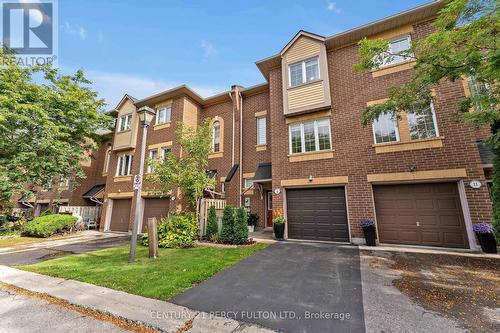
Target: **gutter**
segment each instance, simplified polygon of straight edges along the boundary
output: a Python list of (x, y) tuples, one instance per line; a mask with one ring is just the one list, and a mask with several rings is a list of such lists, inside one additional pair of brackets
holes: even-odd
[(243, 206), (242, 205), (242, 184), (243, 180), (242, 175), (243, 166), (242, 161), (243, 153), (242, 144), (243, 138), (242, 140), (243, 134), (243, 118), (242, 120), (243, 112), (243, 97), (240, 91), (238, 90), (237, 89), (240, 100), (240, 121), (239, 142), (239, 162), (240, 166), (239, 171), (239, 194), (240, 192), (239, 201), (239, 207)]

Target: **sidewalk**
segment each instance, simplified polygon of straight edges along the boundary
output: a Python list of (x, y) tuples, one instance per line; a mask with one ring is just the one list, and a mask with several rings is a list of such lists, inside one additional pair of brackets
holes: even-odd
[(124, 238), (128, 237), (128, 233), (106, 232), (102, 232), (91, 230), (86, 230), (70, 236), (65, 237), (52, 240), (48, 239), (40, 238), (40, 242), (35, 242), (23, 244), (15, 245), (8, 247), (0, 248), (0, 254), (7, 253), (13, 253), (27, 251), (35, 249), (42, 247), (55, 247), (73, 244), (99, 240), (103, 240), (117, 238), (117, 237)]
[(61, 279), (24, 271), (5, 266), (0, 266), (0, 282), (11, 285), (34, 292), (41, 293), (63, 300), (71, 304), (97, 311), (130, 321), (155, 328), (165, 332), (175, 332), (191, 324), (191, 328), (181, 331), (192, 333), (216, 332), (263, 333), (271, 333), (272, 331), (258, 326), (240, 322), (230, 319), (218, 317), (208, 313), (191, 310), (187, 308), (163, 301), (151, 299), (77, 281)]

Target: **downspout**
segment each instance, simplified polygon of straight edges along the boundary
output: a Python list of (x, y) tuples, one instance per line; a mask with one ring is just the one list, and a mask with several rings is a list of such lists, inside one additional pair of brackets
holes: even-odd
[(242, 149), (243, 125), (243, 98), (241, 93), (238, 89), (238, 92), (240, 100), (240, 115), (239, 120), (240, 120), (239, 141), (239, 191), (240, 195), (239, 196), (239, 207), (243, 206), (242, 205), (242, 195), (243, 197), (242, 188), (243, 177), (242, 179), (243, 171), (242, 173), (243, 168), (242, 161), (243, 153)]
[(229, 97), (231, 98), (232, 104), (232, 158), (231, 167), (234, 165), (235, 159), (234, 153), (235, 143), (234, 144), (235, 134), (234, 132), (235, 128), (235, 112), (234, 101), (232, 96), (232, 92), (233, 91), (229, 92)]

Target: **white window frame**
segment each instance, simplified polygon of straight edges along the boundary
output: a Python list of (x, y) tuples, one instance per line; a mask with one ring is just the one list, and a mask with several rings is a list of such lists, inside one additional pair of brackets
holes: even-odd
[[(403, 40), (404, 38), (408, 41), (410, 48), (409, 47), (410, 51), (412, 46), (412, 41), (411, 36), (410, 34), (406, 34), (408, 35), (400, 36), (391, 39), (388, 41), (389, 45), (389, 52), (393, 52), (391, 50), (391, 43)], [(399, 61), (393, 61), (386, 63), (380, 64), (379, 67), (380, 68), (391, 66), (405, 62), (409, 60), (410, 59), (406, 58), (403, 59)], [(381, 53), (377, 56), (382, 57)], [(409, 54), (412, 55), (412, 53)]]
[[(256, 117), (256, 129), (257, 145), (266, 145), (267, 143), (267, 118), (266, 116)], [(263, 138), (264, 139), (263, 142), (260, 142), (259, 139), (261, 137), (260, 132), (259, 125), (259, 121), (263, 121), (262, 120), (264, 121), (263, 128), (264, 133)]]
[[(329, 118), (319, 118), (321, 119), (316, 119), (309, 121), (305, 121), (303, 122), (290, 124), (288, 127), (289, 137), (289, 151), (290, 155), (300, 154), (305, 153), (312, 153), (332, 150), (332, 134), (331, 123)], [(329, 126), (328, 125), (329, 133), (329, 139), (330, 149), (319, 150), (319, 139), (318, 126), (318, 122), (322, 121), (327, 121)], [(311, 122), (315, 123), (314, 124), (315, 148), (315, 150), (307, 152), (305, 150), (305, 143), (304, 124)], [(292, 150), (292, 133), (291, 128), (300, 125), (301, 139), (301, 152), (295, 154)]]
[[(432, 99), (430, 102), (430, 104), (431, 112), (436, 135), (435, 138), (441, 137), (440, 136), (439, 131), (436, 114), (435, 110)], [(411, 139), (411, 132), (410, 134), (410, 140), (412, 141), (419, 140), (423, 140), (421, 139)], [(408, 126), (410, 125), (409, 122), (409, 118), (408, 121)], [(427, 139), (431, 139), (433, 138), (429, 138)]]
[(400, 139), (399, 126), (397, 118), (396, 118), (395, 122), (396, 136), (396, 141), (385, 142), (377, 143), (376, 139), (375, 126), (374, 128), (375, 122), (376, 121), (372, 122), (372, 126), (373, 140), (374, 144), (388, 144), (393, 143), (400, 142)]
[[(132, 174), (131, 172), (133, 160), (133, 155), (129, 154), (123, 154), (118, 157), (118, 161), (117, 165), (116, 176), (120, 177), (121, 176), (129, 176)], [(127, 155), (129, 157), (128, 161), (128, 165), (125, 164), (125, 161), (122, 165), (122, 160), (126, 160)], [(120, 175), (120, 171), (122, 171), (125, 173), (121, 174)], [(123, 170), (120, 170), (121, 166)]]
[[(217, 153), (221, 151), (221, 137), (222, 131), (221, 126), (222, 126), (220, 121), (216, 120), (212, 125), (212, 153)], [(219, 146), (217, 151), (215, 151), (215, 143), (216, 145), (215, 138), (215, 128), (218, 127), (219, 129), (219, 143), (218, 141)], [(217, 125), (219, 126), (216, 126)]]
[[(321, 79), (321, 75), (320, 62), (319, 56), (315, 56), (296, 62), (292, 63), (288, 65), (288, 85), (290, 88), (292, 87), (296, 87), (306, 83), (316, 81)], [(305, 62), (309, 61), (314, 59), (318, 60), (317, 61), (318, 67), (318, 76), (316, 79), (308, 81), (306, 75), (306, 67)], [(291, 77), (291, 67), (295, 65), (299, 64), (300, 62), (302, 69), (302, 81), (300, 84), (294, 85), (292, 86)]]
[(172, 153), (172, 148), (169, 146), (164, 146), (166, 147), (161, 147), (160, 150), (159, 155), (160, 153), (160, 157), (163, 161), (165, 159), (167, 155), (165, 153), (167, 149), (170, 152), (168, 153)]
[[(171, 122), (171, 113), (172, 109), (171, 106), (166, 106), (164, 107), (158, 108), (156, 114), (156, 125), (163, 124)], [(161, 120), (160, 114), (163, 110), (165, 113), (165, 121)], [(168, 118), (167, 116), (168, 114)]]
[[(158, 159), (159, 155), (158, 149), (150, 149), (149, 152), (149, 158), (150, 162), (151, 160), (156, 161)], [(154, 171), (154, 169), (150, 163), (148, 163), (148, 173), (153, 173)], [(156, 152), (156, 158), (153, 158), (153, 152)]]
[[(127, 131), (131, 129), (132, 117), (132, 113), (130, 113), (120, 116), (118, 130), (118, 132), (123, 132)], [(122, 129), (122, 125), (124, 124), (124, 129)], [(125, 125), (124, 123), (125, 121)]]
[(108, 148), (105, 155), (104, 172), (104, 174), (107, 174), (109, 170), (110, 163), (111, 157), (111, 152), (112, 152), (111, 148)]

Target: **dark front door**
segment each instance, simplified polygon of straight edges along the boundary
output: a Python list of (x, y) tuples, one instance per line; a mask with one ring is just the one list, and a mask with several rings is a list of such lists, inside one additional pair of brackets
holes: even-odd
[(113, 200), (112, 213), (110, 228), (111, 231), (121, 231), (125, 232), (129, 231), (129, 224), (132, 201), (131, 199), (122, 199), (118, 200)]
[(170, 200), (169, 198), (152, 198), (150, 199), (145, 199), (144, 215), (142, 231), (147, 233), (147, 224), (148, 218), (156, 217), (159, 223), (161, 218), (168, 216)]
[(288, 233), (289, 238), (313, 240), (323, 240), (330, 241), (349, 242), (349, 237), (347, 212), (344, 187), (331, 187), (329, 188), (295, 189), (286, 191), (287, 203)]
[(266, 227), (272, 227), (273, 225), (272, 221), (273, 217), (272, 195), (273, 194), (272, 191), (267, 191), (266, 194)]
[(458, 190), (457, 183), (429, 183), (427, 184), (381, 185), (373, 187), (377, 218), (378, 232), (381, 243), (388, 243), (433, 246), (463, 248), (468, 248), (468, 242)]

